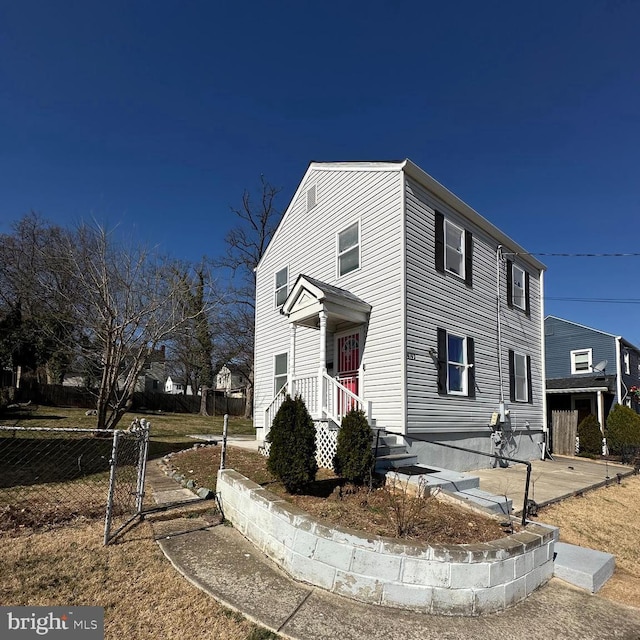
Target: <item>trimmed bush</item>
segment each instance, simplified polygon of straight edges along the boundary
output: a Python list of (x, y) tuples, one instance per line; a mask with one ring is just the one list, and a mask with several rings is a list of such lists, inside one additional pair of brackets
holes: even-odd
[(607, 419), (607, 443), (610, 453), (617, 455), (621, 455), (625, 454), (625, 449), (640, 446), (640, 416), (631, 409), (622, 405), (615, 405)]
[(269, 471), (281, 481), (289, 493), (302, 493), (308, 484), (314, 481), (317, 472), (316, 451), (316, 432), (314, 423), (303, 401), (299, 396), (294, 399), (287, 396), (274, 418), (270, 431), (266, 439), (271, 444), (267, 466)]
[(584, 418), (578, 426), (579, 448), (579, 455), (590, 456), (599, 456), (602, 452), (602, 434), (600, 424), (596, 417), (591, 414)]
[(363, 411), (352, 409), (344, 416), (337, 438), (337, 447), (333, 462), (335, 473), (349, 482), (359, 485), (364, 484), (370, 477), (373, 462), (372, 441), (373, 435)]

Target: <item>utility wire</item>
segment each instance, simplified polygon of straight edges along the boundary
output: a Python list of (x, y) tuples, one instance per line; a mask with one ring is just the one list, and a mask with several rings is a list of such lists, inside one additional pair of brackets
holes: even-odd
[(586, 298), (564, 297), (543, 296), (545, 300), (580, 302), (602, 303), (617, 304), (640, 304), (640, 299), (599, 298)]
[(518, 252), (510, 253), (506, 252), (502, 255), (511, 255), (515, 256), (520, 255), (540, 256), (547, 257), (640, 257), (640, 253), (564, 253), (542, 252)]

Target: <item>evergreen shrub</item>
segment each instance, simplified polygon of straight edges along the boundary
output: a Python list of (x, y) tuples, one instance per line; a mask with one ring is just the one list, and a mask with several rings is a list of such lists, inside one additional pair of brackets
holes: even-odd
[(640, 416), (628, 407), (621, 405), (615, 405), (608, 417), (606, 425), (607, 427), (606, 435), (609, 452), (615, 455), (625, 455), (625, 449), (640, 446)]
[(602, 451), (602, 434), (599, 422), (595, 416), (591, 414), (584, 418), (578, 426), (579, 448), (579, 455), (588, 457), (601, 455)]
[(373, 462), (372, 441), (373, 435), (364, 412), (360, 410), (352, 409), (344, 416), (338, 433), (336, 454), (333, 459), (334, 472), (347, 481), (357, 485), (362, 485), (370, 478)]
[(317, 471), (316, 452), (316, 432), (314, 423), (303, 401), (299, 396), (294, 399), (287, 395), (276, 415), (266, 439), (271, 445), (267, 465), (269, 471), (281, 481), (289, 493), (301, 493), (315, 479)]

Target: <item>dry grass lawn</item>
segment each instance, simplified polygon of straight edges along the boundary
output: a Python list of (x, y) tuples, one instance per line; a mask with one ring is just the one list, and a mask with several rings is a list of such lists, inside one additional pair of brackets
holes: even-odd
[(538, 520), (560, 527), (560, 540), (567, 543), (574, 544), (614, 554), (616, 558), (616, 572), (599, 593), (599, 596), (640, 608), (640, 477), (634, 476), (623, 481), (621, 485), (613, 485), (585, 494), (580, 497), (574, 497), (540, 510)]
[(148, 640), (152, 638), (192, 638), (217, 640), (238, 639), (244, 640), (274, 637), (236, 614), (222, 607), (213, 599), (186, 581), (165, 558), (153, 539), (150, 525), (145, 523), (130, 531), (117, 543), (106, 547), (102, 546), (102, 520), (9, 539), (7, 535), (0, 537), (4, 558), (0, 566), (0, 603), (7, 605), (77, 606), (96, 605), (105, 607), (105, 639)]

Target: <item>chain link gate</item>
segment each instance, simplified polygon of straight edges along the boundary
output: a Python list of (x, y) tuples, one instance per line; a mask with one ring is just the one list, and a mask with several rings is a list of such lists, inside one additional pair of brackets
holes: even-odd
[(104, 543), (110, 542), (131, 522), (142, 515), (144, 494), (144, 480), (149, 438), (149, 424), (144, 420), (135, 419), (128, 430), (107, 431), (103, 430), (42, 427), (0, 426), (0, 531), (15, 533), (62, 525), (80, 518), (94, 519), (104, 517)]
[(144, 419), (135, 418), (128, 431), (117, 430), (113, 432), (112, 449), (110, 461), (109, 487), (108, 492), (105, 519), (104, 542), (105, 546), (111, 541), (130, 524), (143, 515), (144, 487), (149, 438), (149, 430), (150, 424)]

